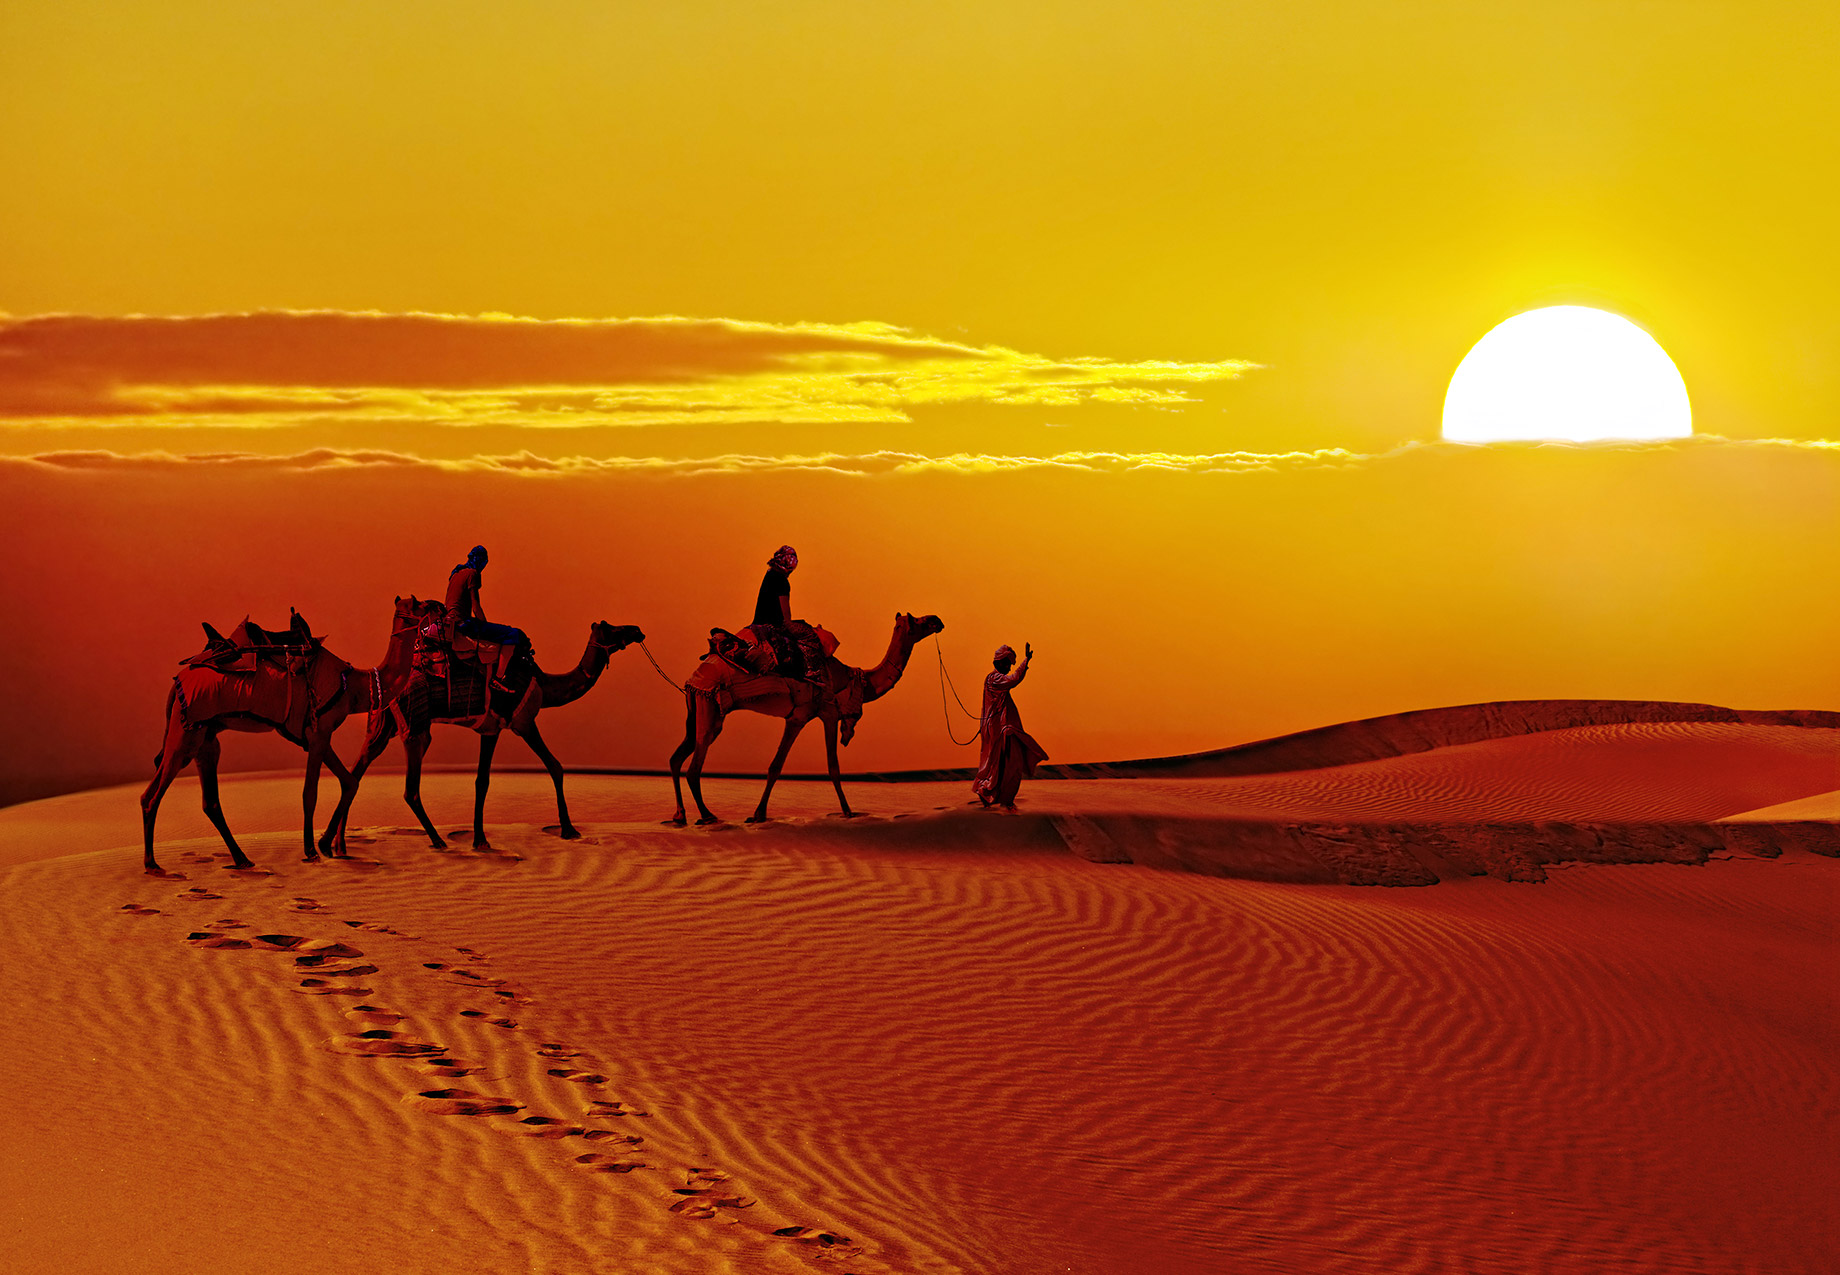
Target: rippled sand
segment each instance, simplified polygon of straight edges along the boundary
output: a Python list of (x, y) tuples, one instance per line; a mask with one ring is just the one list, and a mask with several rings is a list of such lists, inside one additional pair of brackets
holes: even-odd
[[(361, 797), (350, 863), (299, 863), (297, 779), (227, 780), (224, 805), (261, 873), (229, 873), (188, 779), (168, 797), (160, 853), (173, 878), (141, 875), (133, 790), (106, 790), (0, 811), (0, 956), (13, 1023), (0, 1042), (9, 1099), (0, 1169), (0, 1265), (26, 1273), (254, 1267), (346, 1271), (974, 1272), (1831, 1271), (1840, 1252), (1840, 1215), (1829, 1189), (1840, 1148), (1838, 862), (1803, 852), (1705, 863), (1554, 867), (1542, 885), (1458, 876), (1426, 889), (1381, 889), (1200, 875), (1076, 858), (1048, 819), (967, 812), (954, 785), (858, 785), (863, 821), (828, 818), (828, 786), (789, 785), (768, 828), (667, 829), (668, 782), (578, 777), (569, 781), (581, 842), (556, 840), (546, 779), (506, 775), (493, 786), (493, 855), (428, 847), (384, 774)], [(1234, 780), (1041, 784), (1024, 790), (1027, 810), (1076, 817), (1705, 819), (1804, 800), (1835, 788), (1831, 731), (1704, 726), (1553, 732), (1329, 770)], [(442, 828), (466, 822), (471, 776), (432, 776), (426, 791)], [(745, 814), (753, 784), (710, 784), (718, 812)]]

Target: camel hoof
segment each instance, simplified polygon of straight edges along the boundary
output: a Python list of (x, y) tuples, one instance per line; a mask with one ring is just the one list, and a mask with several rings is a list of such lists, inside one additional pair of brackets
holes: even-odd
[(715, 815), (706, 815), (699, 818), (696, 822), (697, 826), (704, 826), (718, 823), (721, 821)]
[(761, 824), (769, 821), (767, 815), (757, 813), (748, 817), (745, 821), (748, 824)]
[(448, 848), (448, 843), (439, 837), (431, 838), (431, 848), (436, 849), (444, 849)]
[(570, 826), (560, 830), (558, 835), (561, 839), (568, 840), (580, 839), (582, 835), (576, 827)]
[(309, 851), (303, 855), (303, 862), (308, 863), (319, 862), (320, 856), (317, 851)]
[(666, 826), (682, 827), (686, 825), (687, 819), (684, 813), (681, 812), (673, 817), (661, 822)]

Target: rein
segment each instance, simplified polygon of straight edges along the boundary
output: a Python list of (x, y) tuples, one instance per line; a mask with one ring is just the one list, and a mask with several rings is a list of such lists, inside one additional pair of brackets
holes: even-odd
[[(935, 645), (941, 679), (942, 712), (944, 716), (948, 737), (954, 744), (962, 747), (978, 742), (981, 738), (981, 718), (964, 707), (944, 663), (942, 649), (935, 633)], [(980, 732), (963, 741), (958, 740), (953, 732), (946, 692), (948, 685), (951, 685), (951, 696), (965, 716), (980, 723)]]
[(642, 639), (638, 644), (653, 668), (663, 680), (675, 690), (681, 693), (684, 689), (683, 685), (670, 678), (649, 650)]

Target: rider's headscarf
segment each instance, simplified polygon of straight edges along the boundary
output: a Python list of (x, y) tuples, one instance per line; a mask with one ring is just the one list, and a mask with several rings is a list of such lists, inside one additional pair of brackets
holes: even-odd
[(993, 664), (999, 664), (1007, 660), (1014, 661), (1016, 657), (1014, 650), (1006, 644), (998, 647), (993, 656)]
[(795, 549), (789, 545), (782, 545), (772, 556), (769, 560), (769, 565), (786, 572), (793, 570), (798, 565), (798, 556)]
[(450, 572), (450, 576), (468, 568), (481, 570), (487, 565), (488, 557), (486, 548), (482, 545), (476, 545), (469, 552), (465, 561), (455, 566)]

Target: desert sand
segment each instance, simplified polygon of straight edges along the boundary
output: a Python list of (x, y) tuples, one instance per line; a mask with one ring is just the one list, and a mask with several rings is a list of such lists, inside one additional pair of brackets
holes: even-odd
[[(224, 807), (259, 870), (232, 873), (188, 776), (161, 812), (162, 879), (141, 874), (137, 788), (101, 789), (0, 810), (0, 956), (13, 1022), (0, 1041), (8, 1101), (0, 1166), (0, 1265), (23, 1274), (254, 1267), (352, 1272), (1527, 1272), (1826, 1272), (1840, 1266), (1838, 860), (1829, 857), (1840, 786), (1840, 730), (1752, 721), (1604, 723), (1478, 739), (1282, 773), (1035, 782), (1015, 817), (968, 808), (962, 783), (855, 784), (859, 820), (837, 819), (827, 784), (785, 784), (766, 827), (668, 828), (669, 780), (573, 775), (569, 800), (584, 839), (559, 841), (546, 779), (501, 774), (488, 811), (499, 853), (431, 849), (401, 805), (399, 776), (373, 773), (355, 807), (350, 862), (299, 863), (297, 774), (226, 778)], [(432, 774), (423, 789), (439, 827), (469, 823), (471, 775)], [(752, 808), (754, 782), (713, 780), (710, 805), (735, 820)]]

